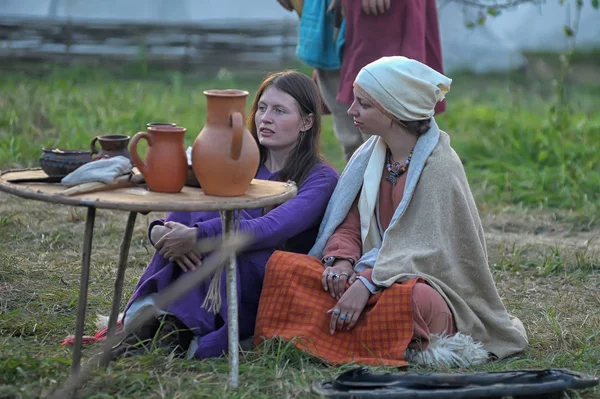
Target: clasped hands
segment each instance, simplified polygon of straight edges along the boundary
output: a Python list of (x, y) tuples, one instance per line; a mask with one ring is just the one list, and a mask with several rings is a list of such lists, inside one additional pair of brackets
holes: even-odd
[[(358, 277), (354, 271), (352, 265), (349, 261), (340, 259), (335, 262), (333, 266), (325, 268), (321, 278), (321, 282), (324, 290), (330, 293), (332, 297), (338, 300), (336, 306), (328, 311), (331, 315), (329, 329), (330, 335), (345, 328), (348, 330), (352, 329), (356, 324), (370, 297), (370, 292), (362, 282), (355, 283)], [(346, 290), (346, 283), (350, 286)]]
[(176, 262), (184, 272), (194, 270), (202, 264), (202, 254), (196, 250), (197, 238), (197, 228), (193, 227), (189, 227), (177, 222), (167, 222), (162, 226), (155, 226), (151, 232), (151, 239), (160, 255), (172, 262)]

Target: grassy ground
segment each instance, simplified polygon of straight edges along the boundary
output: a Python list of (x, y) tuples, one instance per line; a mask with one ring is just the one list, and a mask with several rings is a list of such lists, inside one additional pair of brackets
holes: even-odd
[[(527, 70), (504, 75), (477, 76), (454, 73), (454, 86), (449, 96), (449, 111), (437, 121), (452, 137), (454, 147), (463, 160), (482, 215), (490, 256), (490, 266), (508, 310), (524, 321), (532, 344), (520, 357), (488, 364), (471, 370), (505, 370), (525, 368), (562, 367), (600, 376), (600, 226), (600, 171), (597, 161), (600, 132), (600, 89), (597, 58), (579, 57), (570, 75), (568, 113), (552, 112), (557, 90), (552, 83), (560, 67), (552, 58), (535, 57)], [(41, 147), (86, 148), (91, 138), (99, 134), (120, 133), (131, 134), (142, 129), (146, 122), (170, 120), (188, 128), (186, 143), (190, 145), (204, 124), (205, 102), (201, 90), (218, 87), (256, 88), (259, 78), (238, 78), (226, 72), (213, 79), (170, 72), (156, 72), (143, 68), (118, 69), (79, 67), (24, 66), (0, 73), (0, 169), (37, 165)], [(59, 345), (63, 337), (74, 332), (85, 210), (50, 205), (0, 194), (0, 398), (43, 397), (62, 384), (70, 370), (70, 350)], [(81, 392), (82, 397), (98, 398), (277, 397), (308, 397), (310, 382), (339, 374), (340, 369), (330, 368), (284, 344), (276, 343), (242, 355), (240, 391), (226, 392), (227, 358), (187, 362), (156, 353), (115, 362), (107, 369), (97, 371)], [(108, 314), (120, 243), (127, 214), (101, 210), (97, 214), (87, 315)], [(155, 213), (137, 219), (126, 277), (124, 297), (128, 297), (152, 253), (145, 237), (145, 229)], [(322, 150), (338, 168), (344, 167), (341, 152), (333, 136), (330, 117), (325, 119)], [(86, 335), (96, 332), (92, 317), (87, 317)], [(600, 397), (599, 388), (580, 394), (585, 398)], [(95, 353), (97, 345), (86, 346), (84, 359)]]

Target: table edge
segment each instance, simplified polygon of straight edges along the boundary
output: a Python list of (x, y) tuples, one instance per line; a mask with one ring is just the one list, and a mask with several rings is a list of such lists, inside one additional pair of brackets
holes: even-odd
[[(14, 195), (21, 198), (36, 200), (49, 203), (73, 206), (90, 207), (101, 209), (107, 209), (134, 212), (176, 212), (213, 211), (226, 211), (258, 208), (279, 205), (296, 196), (298, 191), (296, 184), (292, 182), (280, 182), (290, 186), (290, 190), (280, 194), (260, 199), (249, 199), (245, 201), (225, 205), (213, 204), (209, 206), (199, 206), (195, 204), (173, 206), (168, 203), (161, 204), (140, 202), (127, 204), (119, 204), (96, 200), (92, 200), (84, 201), (75, 197), (59, 196), (31, 190), (19, 190), (10, 186), (16, 185), (6, 182), (0, 181), (0, 191)], [(0, 176), (9, 173), (31, 170), (26, 168), (24, 169), (16, 169), (0, 170)], [(256, 205), (258, 200), (260, 204)]]

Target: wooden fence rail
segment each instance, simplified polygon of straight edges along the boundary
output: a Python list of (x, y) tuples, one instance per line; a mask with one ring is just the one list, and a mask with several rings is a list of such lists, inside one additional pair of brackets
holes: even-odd
[(111, 61), (128, 61), (140, 59), (152, 64), (160, 64), (187, 69), (192, 67), (211, 69), (220, 68), (254, 70), (274, 67), (286, 64), (295, 59), (295, 48), (297, 40), (297, 22), (293, 20), (270, 21), (224, 21), (189, 23), (136, 23), (120, 21), (93, 21), (0, 17), (0, 59), (2, 63), (14, 60), (40, 60), (52, 62), (68, 62), (76, 60), (95, 59)]

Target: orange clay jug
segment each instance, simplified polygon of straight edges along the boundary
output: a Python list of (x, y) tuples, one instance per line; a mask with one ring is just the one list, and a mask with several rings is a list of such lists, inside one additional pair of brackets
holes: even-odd
[[(146, 183), (150, 191), (169, 193), (176, 193), (181, 191), (186, 181), (187, 175), (187, 160), (184, 145), (184, 136), (186, 129), (182, 127), (162, 125), (147, 126), (147, 133), (141, 132), (137, 133), (131, 140), (130, 151), (133, 163), (144, 177)], [(137, 148), (138, 141), (143, 138), (147, 140), (148, 144), (148, 149), (144, 160), (141, 159), (138, 153)]]
[(203, 92), (207, 99), (207, 115), (206, 124), (194, 142), (192, 149), (192, 167), (195, 175), (204, 193), (208, 195), (228, 197), (244, 195), (258, 169), (259, 161), (259, 151), (257, 143), (244, 124), (245, 116), (245, 103), (249, 92), (240, 90), (208, 90)]

